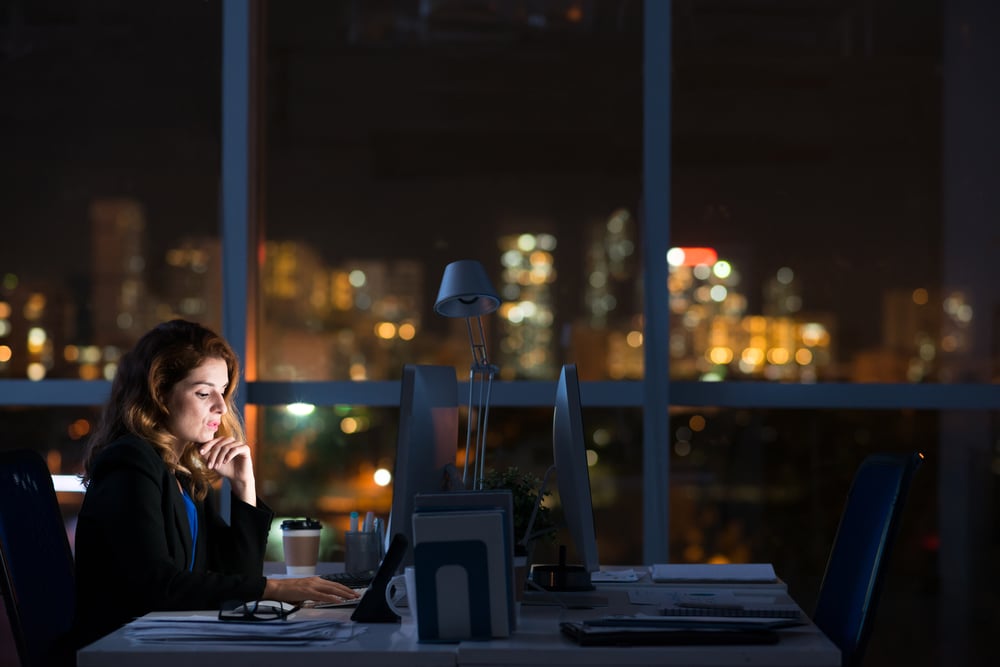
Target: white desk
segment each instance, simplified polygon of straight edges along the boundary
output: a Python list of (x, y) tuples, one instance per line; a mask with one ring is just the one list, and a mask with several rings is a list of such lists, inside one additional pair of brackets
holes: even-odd
[[(628, 590), (637, 588), (649, 591), (651, 584), (600, 584), (595, 594), (582, 594), (588, 597), (607, 596), (609, 606), (590, 609), (563, 609), (558, 607), (525, 605), (520, 608), (518, 629), (510, 639), (481, 642), (463, 642), (458, 645), (457, 665), (481, 667), (503, 665), (531, 667), (606, 665), (638, 666), (643, 665), (690, 665), (723, 667), (734, 665), (826, 665), (840, 667), (840, 650), (812, 624), (779, 631), (781, 640), (775, 645), (719, 646), (705, 645), (675, 646), (582, 647), (559, 635), (559, 622), (585, 619), (608, 614), (630, 614), (644, 610), (628, 602)], [(784, 602), (792, 603), (782, 586), (759, 591), (769, 597), (780, 596)], [(678, 587), (651, 585), (656, 589), (692, 591), (701, 588), (688, 585)], [(564, 595), (566, 601), (572, 600), (574, 594)]]
[[(280, 667), (338, 665), (349, 667), (456, 667), (456, 645), (418, 644), (414, 624), (368, 624), (353, 640), (331, 646), (297, 646), (293, 647), (241, 646), (237, 644), (209, 645), (194, 643), (137, 643), (125, 637), (121, 629), (82, 649), (77, 656), (77, 667), (117, 666), (123, 667)], [(326, 610), (311, 610), (310, 614), (321, 614), (344, 620), (348, 620), (352, 610), (330, 609)]]
[[(121, 667), (141, 664), (153, 667), (215, 667), (228, 664), (250, 667), (336, 664), (354, 667), (447, 667), (515, 665), (521, 667), (607, 665), (690, 665), (723, 667), (733, 665), (808, 665), (840, 667), (840, 652), (813, 624), (779, 631), (782, 639), (773, 645), (719, 646), (581, 647), (561, 635), (558, 623), (564, 620), (578, 620), (611, 613), (634, 613), (637, 609), (628, 602), (629, 584), (600, 585), (597, 595), (607, 595), (609, 606), (590, 609), (566, 609), (556, 606), (522, 605), (517, 630), (510, 639), (452, 644), (422, 644), (417, 642), (415, 627), (412, 623), (366, 625), (363, 632), (351, 640), (331, 646), (316, 647), (206, 646), (195, 643), (172, 642), (168, 644), (133, 643), (119, 630), (78, 652), (78, 667)], [(309, 614), (326, 614), (342, 620), (349, 619), (351, 609), (309, 610)]]

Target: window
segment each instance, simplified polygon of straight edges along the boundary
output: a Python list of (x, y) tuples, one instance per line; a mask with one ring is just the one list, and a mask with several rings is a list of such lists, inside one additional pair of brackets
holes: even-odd
[(262, 325), (258, 359), (261, 380), (398, 380), (402, 363), (452, 363), (465, 375), (471, 361), (464, 324), (435, 315), (432, 308), (445, 264), (458, 259), (481, 260), (504, 302), (487, 321), (492, 356), (502, 379), (554, 380), (564, 362), (585, 364), (593, 379), (637, 379), (642, 372), (639, 223), (642, 138), (642, 44), (639, 6), (614, 13), (583, 9), (573, 3), (542, 3), (536, 7), (481, 3), (410, 3), (345, 7), (315, 2), (306, 4), (269, 3), (266, 10), (263, 156), (265, 256), (260, 271)]
[[(864, 453), (875, 448), (926, 448), (929, 456), (906, 514), (911, 560), (894, 562), (887, 606), (907, 610), (907, 637), (892, 628), (875, 636), (871, 652), (931, 665), (939, 654), (964, 664), (988, 664), (996, 652), (973, 612), (996, 607), (996, 549), (997, 425), (996, 264), (992, 259), (996, 141), (986, 121), (1000, 112), (984, 81), (996, 70), (995, 55), (962, 46), (989, 42), (987, 10), (934, 2), (725, 3), (691, 2), (229, 3), (173, 2), (168, 10), (119, 1), (84, 9), (46, 1), (27, 3), (0, 19), (7, 122), (0, 124), (3, 225), (0, 247), (0, 414), (9, 446), (32, 446), (46, 452), (53, 472), (76, 473), (86, 432), (106, 394), (117, 356), (154, 322), (176, 315), (206, 321), (247, 352), (246, 415), (256, 442), (261, 489), (282, 513), (308, 513), (317, 488), (336, 523), (352, 498), (379, 508), (387, 493), (373, 475), (392, 456), (400, 365), (409, 362), (451, 364), (462, 380), (471, 361), (462, 325), (433, 315), (432, 303), (444, 264), (460, 257), (481, 260), (510, 306), (488, 318), (491, 355), (503, 371), (491, 412), (490, 460), (545, 466), (548, 401), (560, 363), (580, 364), (586, 424), (598, 458), (591, 470), (603, 563), (711, 557), (772, 560), (804, 604), (817, 578), (849, 476)], [(249, 140), (243, 73), (260, 89), (256, 134)], [(249, 24), (262, 26), (256, 71), (237, 37), (250, 38)], [(70, 522), (79, 495), (62, 498)]]

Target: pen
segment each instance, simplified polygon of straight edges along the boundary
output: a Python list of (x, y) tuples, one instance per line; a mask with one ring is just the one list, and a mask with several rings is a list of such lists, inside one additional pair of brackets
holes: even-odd
[(352, 511), (350, 514), (350, 530), (353, 532), (357, 532), (359, 527), (359, 515), (357, 511)]
[(365, 516), (363, 524), (363, 532), (371, 532), (373, 529), (374, 514), (372, 511), (368, 511)]
[(376, 532), (379, 548), (379, 559), (381, 560), (385, 554), (384, 535), (383, 524), (381, 518), (375, 518), (373, 521), (373, 531)]

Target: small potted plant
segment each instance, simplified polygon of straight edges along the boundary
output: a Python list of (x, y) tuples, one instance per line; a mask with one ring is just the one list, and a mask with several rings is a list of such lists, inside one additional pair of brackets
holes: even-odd
[[(542, 490), (542, 481), (534, 475), (515, 466), (511, 466), (501, 471), (491, 469), (484, 473), (483, 482), (483, 489), (506, 489), (511, 491), (513, 501), (515, 580), (520, 582), (515, 588), (516, 600), (522, 600), (531, 565), (531, 558), (535, 542), (539, 539), (553, 540), (556, 527), (549, 508), (540, 502), (550, 493)], [(534, 522), (530, 527), (531, 533), (526, 535), (534, 511)]]
[[(515, 549), (515, 556), (530, 556), (532, 543), (538, 538), (553, 539), (555, 524), (552, 518), (550, 509), (540, 502), (550, 493), (541, 489), (542, 481), (530, 472), (523, 471), (514, 465), (503, 470), (488, 469), (483, 478), (483, 489), (506, 489), (511, 491), (513, 498), (513, 514)], [(537, 503), (538, 509), (526, 544), (522, 544)], [(538, 499), (541, 492), (542, 498)]]

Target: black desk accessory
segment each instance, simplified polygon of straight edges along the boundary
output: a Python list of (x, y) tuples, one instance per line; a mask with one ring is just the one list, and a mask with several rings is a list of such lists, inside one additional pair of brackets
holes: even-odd
[(351, 616), (351, 620), (358, 622), (371, 623), (383, 623), (398, 622), (401, 618), (391, 610), (385, 600), (385, 589), (405, 557), (410, 541), (401, 533), (396, 533), (391, 540), (389, 547), (368, 589), (363, 596)]
[(585, 567), (576, 565), (566, 565), (566, 545), (560, 545), (559, 563), (551, 565), (533, 565), (531, 569), (531, 578), (533, 583), (547, 590), (568, 592), (573, 591), (590, 591), (596, 589), (591, 581), (591, 574)]

